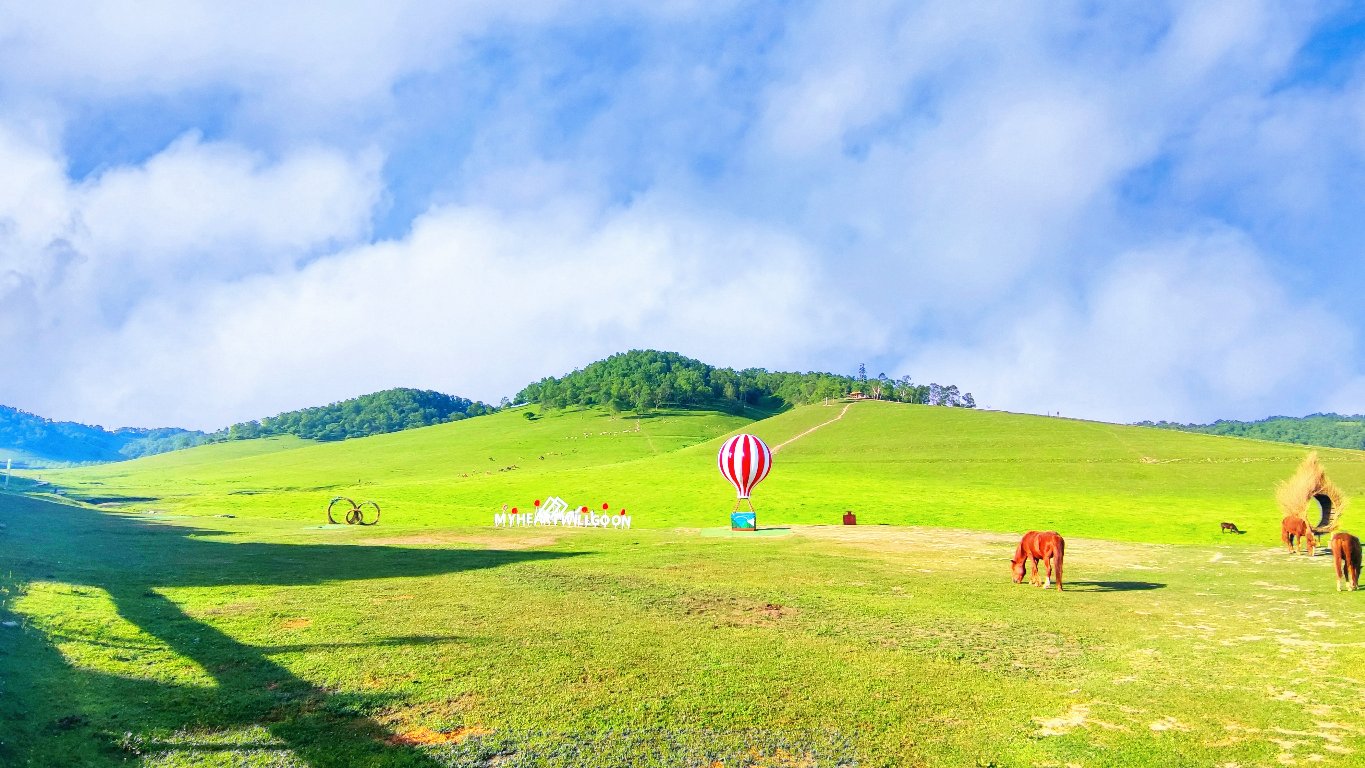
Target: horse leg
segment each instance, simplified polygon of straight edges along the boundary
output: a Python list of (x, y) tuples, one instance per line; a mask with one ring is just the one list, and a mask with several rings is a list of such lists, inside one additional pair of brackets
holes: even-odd
[(1062, 540), (1058, 542), (1058, 547), (1055, 553), (1055, 577), (1057, 589), (1059, 592), (1063, 591), (1063, 567), (1065, 547), (1065, 542)]
[(1044, 557), (1044, 562), (1046, 573), (1046, 577), (1043, 586), (1044, 589), (1051, 588), (1053, 567), (1053, 556), (1049, 555)]
[(1036, 557), (1031, 559), (1032, 567), (1032, 574), (1030, 580), (1030, 585), (1038, 586), (1040, 582), (1039, 573), (1039, 561)]
[(1344, 562), (1339, 553), (1334, 548), (1333, 557), (1333, 563), (1336, 580), (1336, 591), (1342, 591), (1343, 570), (1349, 572), (1349, 564)]

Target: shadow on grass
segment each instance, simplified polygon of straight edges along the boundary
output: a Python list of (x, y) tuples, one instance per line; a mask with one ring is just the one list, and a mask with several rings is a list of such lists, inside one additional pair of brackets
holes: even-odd
[(1084, 592), (1112, 592), (1145, 591), (1165, 588), (1166, 584), (1160, 583), (1137, 581), (1075, 581), (1066, 583), (1065, 589), (1069, 591)]
[[(394, 743), (394, 734), (365, 714), (393, 704), (392, 697), (381, 694), (341, 694), (299, 677), (270, 657), (309, 647), (304, 645), (255, 646), (240, 642), (211, 624), (192, 617), (161, 591), (176, 587), (317, 585), (336, 581), (441, 575), (574, 556), (575, 552), (419, 549), (358, 545), (228, 543), (205, 536), (219, 532), (157, 523), (9, 494), (0, 494), (0, 517), (7, 525), (0, 533), (0, 617), (11, 619), (14, 601), (34, 581), (52, 581), (104, 590), (119, 615), (215, 679), (213, 687), (162, 682), (82, 669), (68, 663), (52, 643), (72, 640), (69, 634), (46, 636), (26, 626), (0, 629), (0, 677), (0, 721), (14, 724), (16, 732), (0, 740), (0, 764), (49, 765), (119, 764), (134, 756), (177, 751), (175, 742), (144, 742), (142, 731), (227, 731), (260, 726), (269, 732), (275, 747), (316, 768), (351, 766), (437, 766), (419, 749)], [(387, 637), (356, 645), (392, 646), (396, 651), (423, 644), (479, 642), (456, 636)]]

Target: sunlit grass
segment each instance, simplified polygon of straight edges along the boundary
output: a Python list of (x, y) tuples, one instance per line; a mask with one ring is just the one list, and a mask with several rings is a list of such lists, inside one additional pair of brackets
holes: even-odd
[[(43, 474), (77, 497), (152, 499), (104, 510), (0, 494), (0, 623), (0, 697), (0, 764), (201, 766), (994, 765), (1357, 765), (1365, 745), (1365, 713), (1357, 706), (1365, 614), (1353, 608), (1359, 593), (1335, 593), (1328, 558), (1292, 558), (1277, 550), (1273, 482), (1293, 472), (1302, 448), (1041, 417), (867, 403), (782, 449), (755, 497), (762, 524), (795, 526), (787, 536), (703, 537), (697, 529), (724, 525), (734, 494), (714, 470), (714, 447), (733, 430), (751, 430), (775, 446), (839, 415), (843, 407), (808, 407), (760, 421), (695, 411), (635, 420), (584, 410), (529, 419), (514, 413), (332, 445), (285, 440), (211, 446), (130, 463)], [(493, 510), (552, 494), (631, 509), (633, 530), (491, 529)], [(1067, 535), (1066, 593), (1010, 584), (1005, 560), (1017, 531), (1049, 526)], [(382, 500), (386, 516), (375, 528), (318, 528), (325, 500), (338, 493)], [(1365, 488), (1362, 453), (1324, 451), (1327, 470), (1350, 496)], [(859, 527), (801, 525), (836, 521), (845, 508), (858, 513)], [(1217, 533), (1222, 518), (1251, 530), (1245, 537)]]

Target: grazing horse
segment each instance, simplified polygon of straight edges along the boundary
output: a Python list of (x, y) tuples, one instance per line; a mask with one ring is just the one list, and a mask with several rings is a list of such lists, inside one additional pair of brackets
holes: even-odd
[(1308, 554), (1312, 556), (1316, 554), (1316, 540), (1312, 529), (1303, 518), (1291, 514), (1282, 520), (1282, 541), (1291, 553), (1297, 554), (1299, 545), (1306, 544)]
[(1338, 532), (1332, 538), (1330, 544), (1337, 581), (1337, 591), (1341, 591), (1343, 578), (1347, 580), (1351, 591), (1357, 590), (1360, 574), (1362, 559), (1362, 548), (1360, 539), (1355, 536), (1345, 532)]
[(1225, 533), (1232, 532), (1230, 533), (1240, 534), (1244, 533), (1233, 522), (1221, 522), (1221, 532)]
[[(1013, 578), (1014, 583), (1022, 583), (1026, 570), (1027, 561), (1032, 560), (1032, 575), (1029, 584), (1049, 588), (1055, 569), (1056, 589), (1062, 591), (1062, 575), (1065, 544), (1063, 539), (1056, 531), (1028, 531), (1022, 538), (1011, 561)], [(1041, 559), (1044, 563), (1047, 577), (1040, 584), (1038, 563)]]

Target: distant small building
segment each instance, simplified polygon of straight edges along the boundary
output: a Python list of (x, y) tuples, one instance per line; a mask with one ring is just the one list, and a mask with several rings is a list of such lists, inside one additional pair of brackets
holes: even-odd
[(861, 391), (855, 390), (848, 395), (849, 399), (859, 400), (864, 399), (868, 399), (867, 395)]

